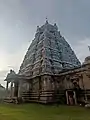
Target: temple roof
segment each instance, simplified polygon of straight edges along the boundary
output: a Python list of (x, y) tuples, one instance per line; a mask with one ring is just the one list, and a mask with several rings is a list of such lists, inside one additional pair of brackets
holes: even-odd
[(84, 61), (83, 64), (83, 65), (86, 64), (90, 64), (90, 56), (87, 56)]
[(12, 70), (11, 69), (9, 74), (8, 72), (6, 79), (3, 81), (7, 81), (10, 82), (15, 80), (16, 78), (17, 80), (17, 74)]
[(19, 74), (20, 75), (31, 76), (29, 77), (37, 76), (37, 75), (49, 73), (50, 74), (57, 74), (66, 69), (71, 69), (80, 66), (81, 64), (77, 58), (74, 52), (68, 43), (65, 39), (60, 33), (60, 31), (58, 31), (58, 27), (57, 27), (56, 23), (53, 25), (49, 24), (47, 20), (46, 23), (40, 27), (38, 25), (37, 28), (34, 40), (32, 40), (32, 42), (24, 58), (23, 62), (20, 67)]

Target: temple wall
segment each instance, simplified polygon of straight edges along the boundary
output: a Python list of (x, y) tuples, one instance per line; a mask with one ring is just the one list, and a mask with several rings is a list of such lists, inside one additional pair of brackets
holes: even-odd
[(37, 77), (38, 78), (34, 78), (32, 81), (32, 87), (31, 85), (32, 88), (33, 93), (34, 92), (38, 92), (39, 88), (39, 78)]
[(70, 80), (66, 80), (66, 78), (63, 83), (64, 85), (64, 89), (72, 89), (73, 87), (73, 85), (71, 81)]
[(90, 79), (84, 72), (83, 77), (83, 81), (85, 89), (90, 89)]
[(23, 81), (19, 81), (18, 96), (19, 97), (21, 97), (21, 95), (24, 91), (25, 92), (29, 91), (30, 86), (28, 82), (21, 80)]
[(51, 76), (45, 75), (44, 76), (43, 75), (41, 79), (42, 83), (42, 91), (40, 95), (40, 101), (44, 101), (42, 102), (47, 103), (47, 101), (50, 102), (52, 102), (53, 95), (52, 92), (53, 88), (54, 90), (54, 85), (51, 81), (51, 79), (52, 81)]
[[(64, 97), (65, 100), (65, 90), (67, 90), (74, 89), (74, 85), (72, 81), (72, 79), (76, 77), (77, 79), (78, 77), (78, 83), (80, 87), (82, 90), (86, 89), (90, 89), (90, 82), (89, 78), (86, 74), (86, 72), (82, 71), (84, 72), (79, 71), (82, 69), (79, 69), (75, 72), (77, 73), (73, 73), (73, 74), (71, 73), (75, 71), (72, 71), (67, 74), (60, 76), (55, 76), (45, 75), (37, 77), (32, 79), (30, 83), (22, 80), (21, 79), (20, 84), (19, 89), (20, 87), (19, 93), (27, 92), (28, 90), (33, 89), (30, 92), (30, 99), (33, 100), (39, 101), (45, 103), (50, 102), (54, 102), (57, 98), (56, 99), (54, 95), (56, 94), (60, 97), (59, 100), (60, 100)], [(58, 92), (60, 93), (57, 93)]]

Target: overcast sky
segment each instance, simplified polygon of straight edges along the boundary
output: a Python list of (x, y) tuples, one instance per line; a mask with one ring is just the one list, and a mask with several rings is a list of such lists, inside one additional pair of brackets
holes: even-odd
[(52, 24), (57, 23), (58, 26), (61, 33), (66, 39), (74, 50), (77, 56), (80, 60), (82, 62), (83, 62), (85, 57), (89, 55), (90, 55), (90, 53), (88, 49), (88, 45), (90, 45), (90, 0), (0, 0), (0, 83), (4, 85), (5, 85), (4, 81), (3, 81), (6, 75), (10, 68), (13, 68), (17, 73), (24, 56), (27, 49), (34, 37), (37, 25), (43, 25), (45, 22), (46, 15), (47, 16), (50, 23)]

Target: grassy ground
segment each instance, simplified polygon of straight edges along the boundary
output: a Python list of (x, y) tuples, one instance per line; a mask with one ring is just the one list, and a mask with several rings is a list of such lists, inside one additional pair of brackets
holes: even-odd
[(90, 110), (85, 108), (78, 107), (62, 106), (48, 106), (37, 104), (29, 104), (19, 105), (7, 104), (9, 105), (4, 104), (0, 104), (0, 120), (90, 120)]

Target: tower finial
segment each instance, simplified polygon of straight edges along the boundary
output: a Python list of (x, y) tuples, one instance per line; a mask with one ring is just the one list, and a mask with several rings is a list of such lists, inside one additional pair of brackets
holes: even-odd
[(54, 25), (54, 26), (57, 31), (58, 29), (58, 28), (55, 22)]
[(46, 17), (46, 22), (48, 19), (46, 15)]
[(39, 26), (37, 26), (37, 31), (35, 32), (39, 32)]
[(46, 15), (46, 22), (48, 25), (48, 19)]
[(90, 52), (90, 46), (88, 46), (89, 50)]

